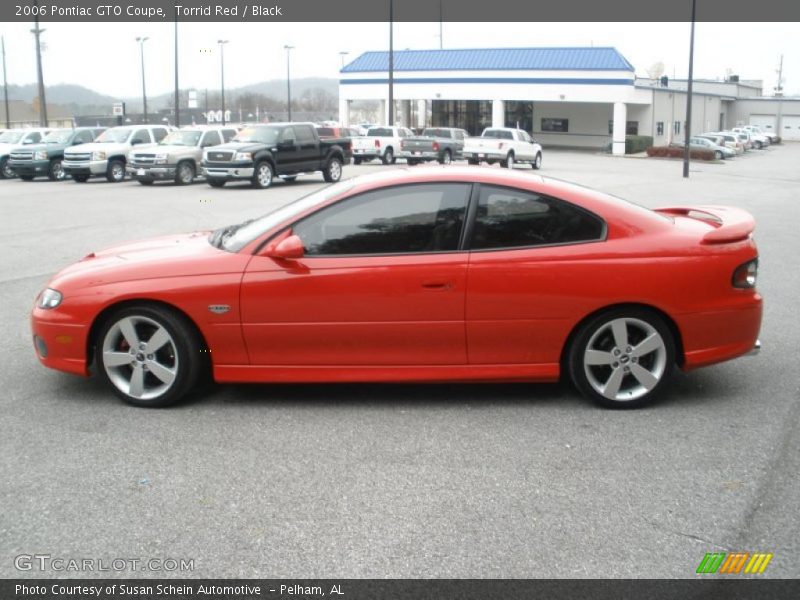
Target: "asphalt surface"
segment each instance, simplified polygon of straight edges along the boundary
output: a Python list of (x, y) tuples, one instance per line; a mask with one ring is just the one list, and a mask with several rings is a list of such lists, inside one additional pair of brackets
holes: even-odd
[[(26, 553), (78, 559), (153, 558), (194, 559), (194, 572), (122, 571), (119, 576), (284, 577), (692, 577), (706, 551), (761, 551), (775, 553), (765, 577), (800, 577), (800, 418), (798, 225), (800, 218), (800, 145), (783, 145), (720, 164), (695, 164), (688, 180), (681, 178), (681, 162), (659, 159), (619, 158), (578, 152), (546, 151), (543, 173), (589, 185), (651, 206), (690, 203), (734, 204), (754, 213), (761, 260), (759, 286), (766, 300), (762, 354), (678, 376), (660, 403), (640, 411), (607, 411), (592, 406), (566, 385), (260, 385), (221, 386), (168, 411), (135, 409), (120, 402), (98, 382), (55, 372), (38, 365), (30, 339), (28, 315), (33, 299), (56, 270), (94, 250), (129, 239), (221, 226), (257, 215), (322, 185), (321, 176), (311, 176), (264, 191), (235, 186), (214, 190), (202, 182), (191, 186), (91, 183), (0, 181), (0, 294), (2, 299), (0, 361), (0, 577), (110, 575), (14, 569), (14, 557)], [(345, 168), (345, 177), (386, 168), (377, 163)]]

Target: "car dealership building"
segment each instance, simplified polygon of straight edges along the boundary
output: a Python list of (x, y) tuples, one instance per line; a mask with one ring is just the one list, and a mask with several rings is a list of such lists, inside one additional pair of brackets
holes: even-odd
[[(449, 126), (464, 128), (478, 136), (484, 127), (518, 126), (532, 133), (543, 145), (598, 148), (611, 144), (614, 154), (623, 154), (626, 134), (653, 136), (655, 146), (685, 139), (687, 81), (636, 78), (634, 66), (613, 47), (580, 47), (572, 48), (517, 48), (495, 49), (406, 50), (393, 52), (393, 95), (396, 102), (396, 123), (410, 127)], [(742, 81), (731, 75), (725, 81), (695, 80), (693, 85), (692, 132), (720, 130), (744, 124), (755, 124), (788, 140), (800, 140), (800, 98), (762, 97), (761, 81)], [(339, 87), (340, 121), (349, 124), (351, 102), (365, 100), (380, 101), (384, 123), (388, 121), (389, 52), (366, 52), (342, 68)]]

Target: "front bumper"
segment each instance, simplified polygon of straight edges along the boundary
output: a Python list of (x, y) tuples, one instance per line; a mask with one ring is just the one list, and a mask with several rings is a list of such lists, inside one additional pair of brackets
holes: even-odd
[(135, 165), (129, 165), (126, 169), (127, 173), (132, 177), (138, 179), (150, 180), (173, 179), (176, 175), (176, 165), (139, 166)]
[(8, 164), (15, 171), (18, 176), (31, 176), (44, 175), (48, 174), (50, 165), (49, 160), (42, 160), (34, 161), (24, 160), (20, 161), (10, 160)]
[(242, 165), (223, 165), (211, 163), (202, 165), (202, 175), (209, 179), (230, 181), (251, 179), (254, 175), (254, 167), (246, 164)]
[(108, 165), (108, 160), (94, 161), (71, 161), (67, 158), (65, 158), (62, 163), (62, 167), (67, 175), (105, 175)]
[(85, 325), (67, 322), (59, 319), (60, 315), (51, 315), (43, 309), (34, 308), (31, 317), (32, 340), (37, 357), (44, 366), (57, 370), (84, 376), (89, 376), (89, 367), (86, 354), (89, 327)]

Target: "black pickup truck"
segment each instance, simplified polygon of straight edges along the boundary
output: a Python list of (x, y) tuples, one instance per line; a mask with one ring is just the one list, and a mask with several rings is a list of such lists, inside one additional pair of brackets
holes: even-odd
[(288, 182), (294, 181), (299, 174), (321, 171), (326, 182), (340, 181), (343, 166), (350, 163), (352, 156), (352, 146), (349, 138), (330, 138), (320, 139), (312, 123), (275, 123), (248, 127), (242, 130), (228, 143), (208, 148), (203, 153), (202, 167), (208, 184), (219, 188), (229, 181), (248, 181), (256, 188), (266, 188), (271, 186), (276, 176)]

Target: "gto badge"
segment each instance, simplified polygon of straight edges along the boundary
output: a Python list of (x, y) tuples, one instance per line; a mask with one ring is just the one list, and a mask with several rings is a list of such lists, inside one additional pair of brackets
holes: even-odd
[(222, 304), (215, 304), (207, 306), (209, 311), (215, 314), (222, 314), (227, 313), (230, 309), (230, 305)]

